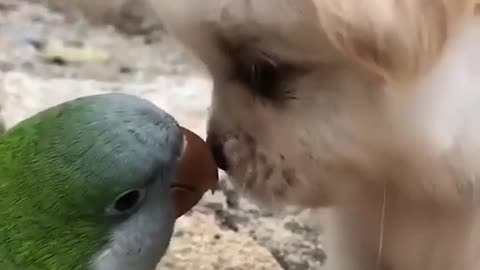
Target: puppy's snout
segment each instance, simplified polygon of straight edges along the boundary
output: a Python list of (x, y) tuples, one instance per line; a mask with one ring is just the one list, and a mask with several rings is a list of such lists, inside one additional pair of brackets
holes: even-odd
[(214, 133), (210, 132), (208, 132), (206, 141), (209, 146), (211, 150), (217, 165), (217, 167), (225, 171), (228, 169), (228, 164), (227, 159), (225, 155), (223, 142), (220, 140), (219, 136)]

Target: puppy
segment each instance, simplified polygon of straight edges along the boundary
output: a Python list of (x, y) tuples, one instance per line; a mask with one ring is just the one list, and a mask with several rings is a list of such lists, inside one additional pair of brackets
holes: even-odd
[(211, 113), (208, 126), (208, 138), (220, 167), (228, 172), (237, 189), (263, 206), (280, 208), (289, 204), (307, 208), (329, 207), (331, 213), (327, 226), (327, 270), (480, 270), (480, 181), (480, 19), (475, 16), (475, 0), (269, 0), (176, 0), (150, 0), (172, 33), (204, 63), (214, 82)]

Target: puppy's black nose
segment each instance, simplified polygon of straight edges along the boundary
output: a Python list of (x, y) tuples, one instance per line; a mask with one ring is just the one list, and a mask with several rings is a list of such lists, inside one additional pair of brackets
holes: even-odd
[(207, 137), (206, 141), (209, 146), (211, 150), (218, 168), (225, 171), (228, 169), (228, 164), (226, 156), (225, 156), (223, 144), (219, 138), (219, 137), (214, 134), (209, 132), (207, 136)]

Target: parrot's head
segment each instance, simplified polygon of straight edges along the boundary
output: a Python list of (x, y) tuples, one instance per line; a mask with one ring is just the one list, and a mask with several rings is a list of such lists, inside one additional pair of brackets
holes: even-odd
[(169, 188), (183, 148), (183, 137), (181, 128), (172, 117), (149, 102), (132, 96), (120, 94), (106, 94), (80, 98), (46, 110), (18, 124), (0, 137), (0, 260), (10, 261), (14, 265), (25, 266), (29, 269), (82, 270), (152, 270), (166, 251), (173, 229), (175, 217), (169, 193)]

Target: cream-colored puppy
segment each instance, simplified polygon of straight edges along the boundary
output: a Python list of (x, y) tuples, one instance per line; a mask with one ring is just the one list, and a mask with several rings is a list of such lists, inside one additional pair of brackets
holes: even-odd
[(151, 0), (156, 10), (172, 32), (204, 62), (214, 81), (211, 117), (209, 121), (209, 140), (217, 156), (219, 165), (227, 170), (237, 188), (261, 204), (278, 208), (288, 204), (306, 207), (329, 207), (332, 211), (328, 227), (333, 238), (327, 242), (327, 268), (334, 270), (480, 270), (480, 20), (475, 17), (475, 0), (201, 0)]

